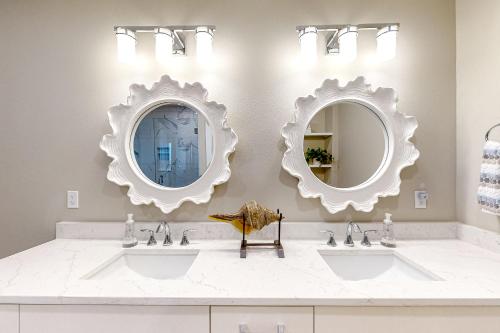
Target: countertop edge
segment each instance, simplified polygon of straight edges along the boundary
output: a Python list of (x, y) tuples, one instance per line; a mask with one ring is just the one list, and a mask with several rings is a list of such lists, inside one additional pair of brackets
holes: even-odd
[(93, 297), (89, 298), (85, 297), (58, 297), (58, 298), (42, 296), (38, 297), (8, 296), (2, 296), (0, 299), (0, 304), (39, 305), (112, 305), (135, 306), (350, 306), (354, 307), (363, 306), (385, 307), (392, 306), (424, 307), (429, 306), (433, 307), (448, 306), (465, 306), (469, 307), (484, 306), (493, 307), (500, 306), (500, 298), (456, 298), (436, 299), (424, 298), (420, 299), (398, 298), (357, 299), (343, 298), (321, 299), (294, 299), (284, 298), (274, 299), (258, 298), (254, 299), (246, 298), (198, 298), (194, 299), (186, 298), (160, 298), (126, 297), (99, 298)]

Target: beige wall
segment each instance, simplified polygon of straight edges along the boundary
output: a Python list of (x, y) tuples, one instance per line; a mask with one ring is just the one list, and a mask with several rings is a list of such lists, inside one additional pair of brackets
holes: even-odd
[[(500, 218), (482, 213), (476, 201), (476, 192), (479, 181), (479, 174), (484, 136), (487, 129), (496, 123), (500, 123), (500, 106), (498, 78), (500, 74), (500, 45), (498, 35), (500, 28), (500, 2), (496, 0), (482, 0), (479, 5), (477, 1), (469, 0), (457, 0), (456, 8), (457, 50), (457, 198), (457, 212), (459, 220), (465, 223), (495, 231), (500, 232)], [(500, 140), (500, 129), (489, 137)]]
[[(417, 165), (402, 172), (401, 196), (382, 199), (372, 214), (354, 214), (361, 220), (381, 219), (385, 210), (393, 211), (395, 220), (449, 220), (455, 218), (455, 16), (454, 1), (416, 0), (342, 0), (168, 1), (163, 0), (77, 1), (1, 1), (0, 8), (0, 109), (2, 113), (0, 137), (0, 187), (3, 193), (0, 203), (0, 257), (54, 238), (54, 223), (59, 220), (123, 220), (127, 212), (135, 213), (138, 219), (154, 219), (163, 217), (155, 207), (135, 207), (130, 204), (125, 189), (106, 181), (107, 166), (110, 161), (97, 146), (102, 135), (110, 131), (106, 113), (108, 107), (125, 101), (129, 84), (138, 82), (150, 85), (165, 73), (183, 82), (201, 81), (208, 90), (210, 99), (227, 105), (230, 124), (238, 134), (240, 142), (232, 159), (232, 177), (227, 184), (217, 187), (211, 203), (202, 205), (185, 204), (168, 219), (175, 220), (205, 220), (208, 213), (236, 210), (244, 200), (256, 199), (266, 206), (282, 209), (289, 221), (306, 220), (343, 220), (345, 212), (330, 216), (317, 200), (303, 199), (297, 191), (296, 180), (281, 169), (281, 159), (284, 148), (279, 129), (291, 118), (296, 97), (309, 95), (327, 78), (339, 78), (343, 83), (362, 74), (375, 86), (394, 87), (400, 95), (399, 110), (416, 116), (420, 124), (414, 141), (422, 153)], [(299, 51), (295, 28), (297, 24), (359, 23), (395, 21), (402, 23), (396, 60), (381, 64), (370, 63), (365, 56), (375, 48), (374, 34), (366, 33), (359, 35), (363, 43), (358, 60), (350, 65), (339, 65), (323, 55), (315, 67), (306, 69), (295, 61)], [(199, 67), (192, 56), (193, 39), (189, 38), (188, 55), (165, 67), (154, 63), (152, 38), (140, 38), (139, 51), (145, 61), (136, 66), (117, 65), (113, 27), (117, 24), (217, 24), (215, 43), (217, 65), (210, 69)], [(430, 204), (428, 210), (414, 210), (413, 205), (413, 190), (423, 183), (430, 192)], [(65, 209), (65, 194), (68, 189), (80, 190), (80, 210)]]

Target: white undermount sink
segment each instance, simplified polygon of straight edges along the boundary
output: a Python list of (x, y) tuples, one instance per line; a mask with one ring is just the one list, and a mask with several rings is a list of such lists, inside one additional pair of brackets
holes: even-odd
[(146, 278), (150, 278), (159, 280), (178, 279), (184, 277), (198, 255), (199, 250), (142, 249), (126, 249), (118, 255), (112, 258), (89, 273), (84, 276), (83, 279), (96, 280), (134, 280)]
[(354, 281), (366, 280), (383, 281), (437, 281), (441, 280), (438, 276), (418, 266), (402, 256), (392, 251), (362, 250), (320, 250), (319, 253), (334, 273), (343, 280)]

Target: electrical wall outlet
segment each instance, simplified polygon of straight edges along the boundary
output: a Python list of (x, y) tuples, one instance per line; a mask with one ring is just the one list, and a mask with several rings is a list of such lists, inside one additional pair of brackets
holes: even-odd
[(427, 208), (428, 192), (424, 190), (419, 190), (414, 192), (415, 196), (415, 208), (418, 209), (425, 209)]
[(67, 208), (70, 209), (78, 209), (79, 207), (79, 192), (77, 191), (67, 191)]

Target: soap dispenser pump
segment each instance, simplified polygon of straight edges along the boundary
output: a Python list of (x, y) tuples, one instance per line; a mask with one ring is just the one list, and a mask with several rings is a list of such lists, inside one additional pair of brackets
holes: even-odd
[(385, 218), (383, 222), (383, 232), (381, 240), (381, 245), (392, 248), (396, 247), (396, 242), (394, 234), (394, 227), (393, 222), (391, 218), (393, 214), (387, 213), (385, 213)]
[(133, 218), (133, 214), (128, 214), (128, 217), (126, 222), (125, 223), (125, 230), (124, 237), (122, 243), (122, 247), (125, 248), (130, 248), (135, 246), (139, 243), (137, 239), (134, 235), (135, 227), (135, 222)]

